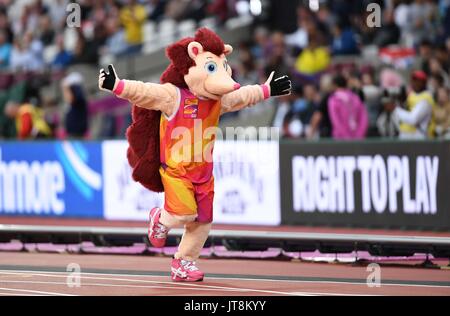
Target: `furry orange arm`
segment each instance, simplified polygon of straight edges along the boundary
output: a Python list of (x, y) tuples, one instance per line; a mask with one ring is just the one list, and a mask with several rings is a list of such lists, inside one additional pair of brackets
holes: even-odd
[(249, 106), (252, 106), (270, 97), (270, 93), (269, 89), (267, 85), (248, 85), (250, 86), (245, 86), (236, 91), (227, 94), (223, 96), (221, 100), (222, 108), (222, 113), (232, 112), (241, 110)]
[(140, 81), (126, 80), (121, 80), (120, 87), (121, 85), (120, 91), (115, 90), (115, 94), (119, 97), (127, 100), (134, 105), (151, 110), (159, 110), (168, 116), (172, 115), (178, 106), (177, 102), (178, 98), (178, 90), (174, 85), (169, 83), (165, 84), (145, 83)]

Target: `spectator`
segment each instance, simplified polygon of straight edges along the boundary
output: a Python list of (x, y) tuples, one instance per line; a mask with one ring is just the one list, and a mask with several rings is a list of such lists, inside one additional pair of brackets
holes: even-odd
[(56, 44), (58, 48), (58, 51), (52, 63), (53, 68), (56, 69), (63, 69), (70, 65), (72, 63), (73, 57), (73, 56), (70, 52), (65, 49), (64, 38), (62, 35), (58, 35), (56, 39)]
[(15, 120), (16, 127), (17, 133), (17, 137), (22, 140), (29, 139), (47, 138), (51, 136), (51, 129), (45, 121), (44, 116), (42, 110), (29, 103), (25, 103), (21, 105), (10, 100), (5, 109), (5, 114), (10, 118)]
[(414, 68), (422, 70), (427, 73), (429, 72), (429, 66), (428, 62), (433, 56), (433, 44), (428, 40), (424, 40), (419, 44), (418, 51), (418, 56), (415, 61), (414, 66)]
[(52, 0), (51, 7), (50, 5), (49, 12), (49, 16), (50, 16), (53, 27), (58, 30), (59, 29), (64, 27), (66, 22), (67, 17), (67, 13), (66, 11), (69, 0)]
[(366, 109), (360, 98), (357, 95), (347, 88), (347, 84), (346, 79), (342, 76), (339, 75), (334, 78), (335, 91), (331, 96), (328, 103), (329, 113), (332, 125), (332, 134), (334, 139), (363, 139), (366, 135), (368, 127), (368, 114)]
[(399, 27), (395, 23), (394, 17), (394, 13), (393, 9), (387, 9), (383, 16), (383, 28), (372, 28), (376, 30), (376, 33), (372, 43), (378, 47), (384, 47), (390, 45), (394, 45), (398, 43), (401, 35)]
[(350, 27), (346, 27), (342, 22), (338, 22), (338, 23), (334, 25), (333, 30), (332, 55), (354, 55), (359, 54), (359, 50), (358, 45), (356, 40), (356, 36), (354, 32)]
[(281, 73), (287, 74), (291, 72), (286, 62), (287, 61), (286, 50), (284, 39), (284, 35), (280, 32), (274, 32), (271, 37), (271, 41), (268, 50), (269, 54), (266, 61), (264, 72), (266, 77), (273, 71), (278, 74), (283, 74)]
[(374, 137), (379, 136), (378, 131), (377, 125), (377, 121), (381, 108), (381, 102), (382, 91), (376, 83), (375, 81), (374, 74), (371, 69), (367, 69), (366, 71), (362, 72), (362, 84), (361, 91), (362, 99), (364, 102), (368, 111), (369, 118), (369, 122), (368, 137)]
[(106, 26), (109, 36), (106, 42), (106, 52), (112, 54), (117, 57), (123, 56), (127, 53), (128, 49), (128, 45), (125, 38), (125, 34), (124, 30), (120, 28), (120, 22), (115, 19), (108, 19)]
[(434, 125), (432, 113), (435, 106), (435, 102), (431, 94), (426, 90), (427, 82), (427, 75), (422, 71), (414, 71), (411, 77), (411, 87), (413, 91), (409, 93), (406, 103), (406, 110), (400, 107), (396, 107), (394, 114), (400, 123), (400, 139), (424, 139), (432, 137), (434, 132)]
[(98, 42), (86, 39), (84, 35), (81, 30), (78, 33), (78, 40), (74, 51), (72, 63), (75, 64), (90, 64), (97, 65), (99, 60), (99, 46)]
[(328, 110), (328, 102), (331, 95), (334, 91), (333, 79), (331, 75), (325, 75), (321, 77), (320, 85), (320, 89), (324, 95), (319, 96), (320, 99), (315, 110), (313, 115), (311, 119), (310, 128), (306, 135), (308, 139), (314, 139), (318, 137), (325, 138), (331, 137), (332, 128)]
[(389, 67), (381, 70), (379, 75), (380, 77), (379, 79), (381, 88), (384, 89), (399, 88), (403, 86), (404, 86), (404, 81), (402, 77), (399, 73), (399, 72)]
[(120, 11), (120, 19), (125, 28), (125, 37), (127, 42), (129, 46), (128, 53), (137, 53), (141, 51), (143, 42), (143, 27), (145, 22), (147, 18), (147, 13), (145, 7), (137, 2), (136, 0), (128, 0), (128, 4), (123, 7)]
[(289, 138), (296, 138), (305, 137), (309, 131), (310, 127), (309, 127), (312, 116), (316, 107), (315, 103), (317, 90), (313, 85), (307, 85), (302, 88), (298, 87), (295, 88), (292, 96), (290, 108), (283, 121), (283, 136)]
[(40, 17), (39, 24), (39, 28), (40, 40), (44, 46), (48, 46), (54, 43), (55, 33), (50, 17), (48, 15), (44, 15)]
[(299, 27), (295, 32), (286, 36), (286, 44), (293, 47), (297, 48), (301, 50), (307, 47), (309, 42), (309, 36), (313, 31), (315, 27), (314, 23), (310, 15), (306, 11), (299, 9), (298, 23)]
[[(443, 44), (437, 46), (436, 49), (435, 56), (438, 61), (443, 69), (450, 69), (450, 53), (447, 49), (444, 43), (441, 43)], [(450, 37), (449, 35), (449, 39), (450, 41)]]
[(0, 70), (4, 70), (8, 68), (10, 64), (10, 60), (12, 48), (11, 44), (7, 42), (7, 37), (6, 32), (0, 29)]
[(435, 34), (433, 24), (437, 16), (437, 8), (435, 3), (425, 0), (416, 0), (412, 1), (408, 0), (404, 0), (395, 8), (395, 22), (401, 31), (403, 40), (407, 45), (411, 47), (419, 43), (424, 40), (431, 40)]
[(71, 73), (62, 81), (62, 89), (64, 100), (64, 102), (70, 107), (65, 117), (65, 127), (67, 135), (71, 138), (82, 138), (86, 135), (88, 128), (88, 104), (82, 86), (83, 79), (81, 75), (77, 73)]
[(313, 81), (313, 82), (317, 81), (321, 73), (327, 69), (330, 64), (331, 59), (330, 54), (327, 48), (321, 45), (319, 35), (315, 35), (310, 37), (308, 47), (303, 50), (298, 57), (295, 63), (295, 68), (300, 76), (300, 80)]
[(229, 18), (236, 15), (235, 9), (231, 4), (230, 6), (230, 1), (224, 0), (213, 0), (215, 1), (211, 1), (211, 2), (207, 8), (208, 13), (212, 14), (216, 16), (217, 16), (218, 22), (223, 25)]
[(449, 76), (447, 72), (442, 66), (438, 58), (434, 57), (428, 60), (428, 64), (429, 74), (433, 76), (437, 76), (442, 77), (443, 81), (444, 86), (450, 86), (450, 81)]
[(317, 13), (317, 21), (319, 25), (319, 29), (325, 34), (327, 42), (331, 42), (332, 40), (332, 36), (331, 32), (329, 32), (338, 21), (337, 20), (337, 16), (333, 14), (333, 13), (330, 9), (330, 5), (326, 3), (322, 4), (324, 5), (321, 4)]
[(443, 31), (443, 38), (445, 38), (450, 39), (450, 5), (447, 0), (446, 7), (445, 9), (444, 7), (443, 20), (443, 27), (442, 25)]
[(11, 24), (9, 20), (8, 16), (5, 11), (7, 10), (2, 9), (0, 5), (0, 30), (5, 33), (7, 43), (12, 44), (14, 35), (11, 28)]
[(43, 58), (43, 47), (41, 42), (34, 39), (31, 33), (27, 33), (24, 37), (20, 39), (16, 39), (16, 41), (13, 49), (11, 55), (10, 64), (11, 62), (11, 69), (14, 71), (20, 70), (29, 71), (37, 71), (42, 70), (44, 65)]
[(437, 91), (438, 91), (440, 87), (442, 87), (446, 86), (445, 84), (445, 80), (443, 76), (439, 74), (432, 74), (429, 78), (427, 85), (427, 90), (432, 94), (434, 98), (437, 98)]
[(434, 110), (434, 115), (436, 122), (436, 134), (440, 137), (447, 138), (445, 139), (450, 139), (450, 101), (449, 90), (444, 87), (440, 87), (437, 92), (437, 105)]
[(149, 14), (149, 19), (153, 21), (159, 22), (164, 16), (165, 7), (166, 7), (168, 1), (166, 0), (149, 0), (147, 4), (147, 11)]
[(435, 34), (435, 29), (434, 25), (437, 19), (438, 15), (438, 9), (435, 1), (423, 0), (415, 0), (410, 6), (410, 19), (411, 33), (414, 39), (414, 43), (416, 43), (423, 39), (432, 39)]
[(259, 61), (264, 62), (264, 60), (267, 56), (267, 44), (269, 41), (269, 31), (265, 28), (261, 26), (260, 26), (255, 29), (253, 38), (254, 44), (251, 48), (251, 52), (254, 57)]
[(29, 47), (33, 57), (33, 64), (31, 68), (30, 66), (30, 70), (35, 71), (39, 71), (43, 69), (44, 65), (44, 60), (43, 56), (44, 46), (41, 40), (35, 37), (33, 32), (29, 32), (24, 35), (25, 42), (27, 47)]
[(380, 114), (377, 119), (376, 124), (378, 132), (381, 137), (390, 138), (394, 138), (398, 137), (398, 125), (396, 120), (393, 114), (394, 109), (396, 108), (397, 104), (396, 105), (397, 100), (393, 97), (387, 94), (381, 98), (382, 110)]
[(259, 76), (258, 72), (256, 68), (255, 62), (250, 49), (246, 44), (241, 44), (239, 51), (239, 62), (235, 76), (237, 81), (242, 85), (248, 85), (257, 84), (259, 81)]

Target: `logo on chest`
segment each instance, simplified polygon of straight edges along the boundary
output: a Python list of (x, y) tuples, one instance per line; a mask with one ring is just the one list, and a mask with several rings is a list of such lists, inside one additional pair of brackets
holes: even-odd
[(183, 109), (183, 117), (187, 119), (194, 119), (198, 118), (199, 112), (199, 99), (195, 98), (187, 98), (186, 100), (185, 98)]

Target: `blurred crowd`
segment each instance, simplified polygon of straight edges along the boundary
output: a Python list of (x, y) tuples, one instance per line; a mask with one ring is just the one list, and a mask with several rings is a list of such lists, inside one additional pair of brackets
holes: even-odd
[[(266, 10), (254, 18), (252, 39), (235, 47), (236, 60), (232, 60), (235, 79), (243, 85), (263, 82), (273, 69), (278, 74), (289, 74), (295, 83), (292, 95), (278, 100), (272, 125), (281, 128), (284, 137), (313, 139), (332, 137), (338, 139), (362, 139), (367, 137), (434, 138), (450, 138), (450, 0), (345, 0), (321, 1), (294, 0), (290, 1), (264, 0), (260, 2)], [(77, 74), (68, 74), (64, 71), (68, 66), (80, 64), (98, 65), (100, 57), (108, 53), (118, 57), (142, 53), (146, 24), (150, 21), (156, 23), (169, 19), (178, 22), (188, 19), (198, 21), (213, 16), (220, 26), (230, 18), (236, 16), (239, 7), (245, 0), (78, 0), (81, 10), (80, 28), (73, 28), (77, 37), (71, 42), (66, 41), (68, 0), (0, 0), (0, 137), (25, 139), (41, 137), (64, 137), (89, 138), (89, 98), (83, 88), (83, 78)], [(42, 99), (39, 92), (40, 86), (52, 80), (60, 80), (62, 101)], [(381, 9), (379, 17), (366, 9), (369, 3), (377, 3)], [(28, 77), (30, 71), (43, 75)], [(64, 133), (57, 132), (62, 125)], [(59, 115), (64, 108), (64, 116)]]
[[(133, 0), (0, 0), (0, 137), (25, 139), (39, 137), (89, 137), (88, 126), (89, 115), (87, 97), (83, 88), (83, 80), (79, 74), (67, 74), (65, 70), (74, 65), (98, 65), (101, 56), (112, 55), (117, 58), (141, 53), (144, 44), (145, 26), (150, 23), (157, 23), (163, 20), (170, 20), (176, 22), (187, 20), (198, 21), (213, 16), (218, 26), (237, 14), (227, 0), (147, 0), (143, 1)], [(46, 86), (49, 81), (61, 81), (61, 99), (58, 106), (66, 113), (62, 118), (57, 115), (58, 102), (54, 100), (43, 100), (39, 92), (40, 87)], [(63, 123), (63, 131), (58, 133), (58, 127)]]
[[(279, 102), (272, 124), (280, 128), (284, 137), (314, 139), (331, 137), (337, 139), (363, 139), (369, 137), (380, 137), (410, 139), (450, 138), (450, 1), (412, 0), (370, 1), (320, 1), (320, 7), (313, 9), (306, 0), (296, 6), (297, 27), (288, 34), (285, 30), (269, 29), (263, 24), (256, 26), (252, 41), (240, 44), (239, 51), (240, 60), (236, 68), (237, 79), (245, 83), (260, 82), (274, 69), (279, 74), (289, 73), (294, 83), (293, 93)], [(378, 3), (381, 9), (381, 27), (369, 27), (367, 21), (372, 18), (366, 8), (369, 3)]]
[[(137, 53), (141, 51), (144, 40), (144, 27), (147, 22), (158, 22), (164, 19), (179, 21), (190, 19), (198, 21), (217, 13), (217, 21), (223, 22), (235, 13), (227, 7), (227, 1), (216, 0), (212, 1), (202, 0), (187, 1), (183, 0), (79, 0), (75, 1), (63, 0), (0, 0), (0, 70), (9, 70), (13, 71), (24, 70), (41, 70), (47, 67), (62, 68), (75, 64), (97, 64), (100, 56), (109, 53), (118, 56)], [(64, 33), (69, 29), (75, 30), (76, 36), (72, 41), (68, 41)], [(50, 47), (55, 48), (56, 51), (45, 50)], [(78, 4), (79, 10), (72, 3)], [(79, 12), (80, 16), (75, 15)]]

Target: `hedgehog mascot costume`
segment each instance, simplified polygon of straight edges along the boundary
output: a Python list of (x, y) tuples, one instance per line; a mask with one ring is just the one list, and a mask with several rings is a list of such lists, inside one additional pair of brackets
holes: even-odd
[(161, 77), (159, 84), (119, 79), (113, 66), (109, 64), (108, 71), (101, 69), (99, 77), (99, 89), (111, 92), (133, 104), (132, 114), (133, 122), (126, 132), (129, 145), (127, 157), (133, 171), (133, 179), (151, 191), (165, 193), (164, 209), (154, 208), (150, 211), (149, 233), (148, 237), (154, 247), (164, 247), (169, 230), (178, 227), (184, 227), (184, 233), (171, 265), (172, 281), (194, 282), (203, 280), (204, 275), (195, 264), (208, 237), (213, 216), (214, 184), (212, 154), (216, 130), (221, 114), (244, 109), (272, 96), (286, 95), (290, 93), (291, 83), (287, 75), (272, 81), (273, 72), (265, 84), (242, 87), (232, 79), (232, 73), (226, 57), (232, 53), (232, 47), (225, 44), (219, 36), (207, 28), (201, 28), (196, 33), (194, 38), (185, 38), (169, 46), (166, 51), (170, 64)]

